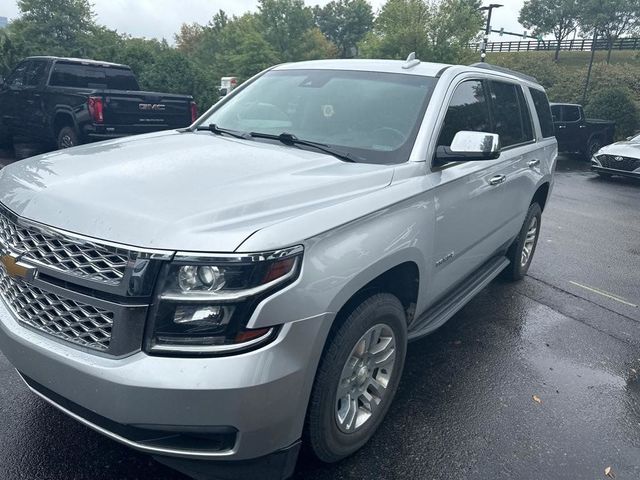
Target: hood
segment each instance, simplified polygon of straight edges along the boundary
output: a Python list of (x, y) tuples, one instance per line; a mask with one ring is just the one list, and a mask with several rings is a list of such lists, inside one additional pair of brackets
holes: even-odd
[[(0, 171), (0, 202), (20, 216), (75, 233), (138, 247), (206, 252), (232, 252), (253, 233), (268, 225), (385, 187), (392, 181), (393, 166), (345, 163), (331, 156), (282, 145), (217, 136), (208, 132), (180, 133), (174, 131), (157, 133), (98, 143), (38, 156), (12, 164)], [(288, 246), (287, 239), (282, 238), (282, 246)]]
[(606, 146), (599, 150), (597, 154), (602, 154), (620, 156), (630, 157), (635, 158), (640, 158), (640, 143), (635, 143), (627, 141), (622, 141)]

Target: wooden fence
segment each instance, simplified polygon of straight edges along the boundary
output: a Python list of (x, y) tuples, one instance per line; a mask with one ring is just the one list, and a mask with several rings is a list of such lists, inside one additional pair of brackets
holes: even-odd
[[(534, 51), (555, 51), (559, 42), (555, 40), (531, 40), (527, 41), (488, 42), (486, 52), (511, 52)], [(605, 50), (609, 50), (609, 42), (605, 39), (599, 39), (594, 43), (593, 39), (575, 39), (560, 41), (560, 50), (565, 51), (578, 51)], [(612, 50), (640, 50), (640, 38), (619, 38), (613, 42)], [(481, 43), (474, 43), (469, 46), (476, 51), (480, 51)]]

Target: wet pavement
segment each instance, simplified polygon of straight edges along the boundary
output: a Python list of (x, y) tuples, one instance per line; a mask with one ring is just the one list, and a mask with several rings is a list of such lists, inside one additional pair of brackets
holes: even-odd
[[(349, 459), (333, 465), (322, 465), (304, 456), (299, 463), (295, 479), (580, 479), (604, 479), (607, 466), (617, 479), (640, 479), (640, 300), (640, 182), (624, 179), (601, 180), (587, 171), (587, 164), (564, 158), (559, 161), (555, 191), (544, 213), (541, 237), (529, 276), (515, 285), (496, 280), (438, 331), (410, 346), (404, 376), (389, 415), (371, 442)], [(0, 353), (0, 478), (52, 480), (83, 479), (182, 479), (186, 478), (81, 426), (30, 394)]]

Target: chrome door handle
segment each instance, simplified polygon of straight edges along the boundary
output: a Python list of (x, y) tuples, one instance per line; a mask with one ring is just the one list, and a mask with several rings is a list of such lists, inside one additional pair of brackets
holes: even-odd
[(528, 162), (527, 163), (527, 164), (529, 168), (533, 168), (539, 165), (540, 164), (540, 160), (539, 159), (535, 159)]
[(490, 178), (489, 180), (489, 184), (492, 185), (498, 185), (502, 183), (506, 180), (506, 176), (504, 175), (497, 175), (495, 176)]
[(586, 128), (586, 125), (580, 125), (579, 128), (584, 129), (582, 128)]
[(564, 129), (567, 127), (564, 125), (559, 125), (558, 128), (560, 129)]

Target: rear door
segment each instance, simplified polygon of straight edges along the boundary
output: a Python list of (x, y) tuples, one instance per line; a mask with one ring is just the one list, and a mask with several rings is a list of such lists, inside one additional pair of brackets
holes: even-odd
[(537, 145), (529, 103), (520, 84), (505, 80), (490, 80), (492, 114), (494, 121), (494, 132), (499, 134), (501, 143), (501, 155), (502, 165), (501, 174), (505, 176), (501, 194), (502, 200), (501, 217), (495, 227), (503, 241), (511, 241), (518, 233), (522, 225), (530, 201), (534, 194), (537, 180), (540, 176), (541, 151)]
[(556, 123), (556, 137), (560, 145), (562, 150), (572, 152), (578, 151), (584, 146), (582, 141), (584, 124), (582, 120), (579, 106), (575, 105), (553, 105), (552, 112), (559, 110), (561, 121)]
[(47, 61), (43, 59), (31, 59), (28, 64), (25, 76), (25, 85), (21, 97), (20, 111), (18, 113), (18, 121), (28, 133), (30, 137), (43, 138), (47, 138), (47, 120), (43, 105), (42, 88), (45, 81), (45, 75), (47, 71)]

